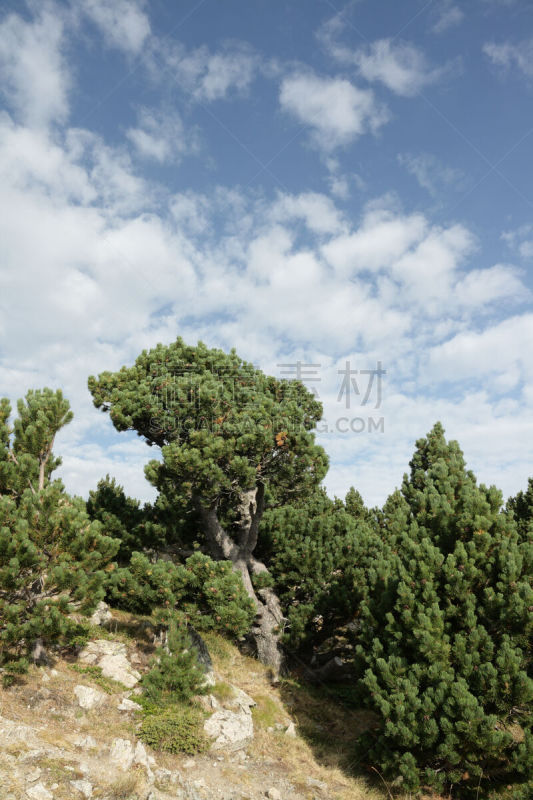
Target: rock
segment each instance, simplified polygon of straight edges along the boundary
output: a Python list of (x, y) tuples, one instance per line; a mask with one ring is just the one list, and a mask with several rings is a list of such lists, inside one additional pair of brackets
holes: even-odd
[(41, 783), (40, 783), (33, 786), (26, 790), (26, 796), (32, 800), (53, 800), (53, 794)]
[(89, 710), (104, 703), (106, 699), (106, 695), (90, 687), (79, 685), (74, 686), (74, 693), (78, 700), (80, 707), (86, 710)]
[(26, 772), (25, 777), (26, 781), (30, 783), (37, 781), (41, 774), (41, 769), (36, 766), (31, 768)]
[(110, 753), (110, 760), (118, 767), (123, 770), (127, 770), (132, 766), (134, 759), (134, 750), (132, 744), (129, 740), (118, 738), (113, 740)]
[(216, 678), (214, 673), (212, 660), (206, 644), (198, 632), (192, 627), (192, 626), (188, 626), (188, 633), (193, 647), (196, 652), (198, 662), (204, 670), (205, 674), (203, 682), (203, 686), (206, 687), (214, 686), (216, 682)]
[(156, 763), (154, 757), (147, 754), (145, 747), (141, 742), (137, 742), (134, 753), (134, 763), (142, 766), (146, 769), (149, 776), (152, 776), (151, 766), (152, 766)]
[(87, 664), (95, 665), (100, 667), (103, 675), (119, 682), (129, 688), (133, 688), (138, 682), (141, 676), (139, 672), (133, 668), (128, 660), (126, 646), (122, 643), (114, 641), (102, 640), (90, 641), (79, 655), (79, 660)]
[(295, 722), (290, 722), (286, 729), (285, 730), (285, 735), (292, 737), (296, 737), (297, 733), (296, 734), (296, 729), (294, 723)]
[(281, 795), (280, 791), (276, 788), (272, 787), (266, 792), (266, 796), (271, 800), (281, 800)]
[(308, 786), (317, 788), (325, 791), (328, 788), (326, 783), (323, 782), (313, 778), (309, 777), (306, 782)]
[(226, 749), (231, 751), (243, 748), (252, 741), (254, 733), (252, 717), (249, 710), (236, 712), (225, 710), (216, 711), (204, 724), (204, 730), (208, 736), (214, 739), (212, 746), (212, 750)]
[(70, 784), (84, 796), (88, 800), (92, 797), (93, 789), (92, 785), (89, 781), (85, 780), (77, 780), (73, 781), (70, 781)]
[(256, 702), (249, 695), (239, 688), (232, 685), (231, 687), (235, 695), (227, 702), (231, 707), (235, 707), (243, 711), (248, 712), (250, 708), (256, 706)]
[(90, 622), (94, 625), (99, 626), (103, 626), (112, 619), (112, 615), (109, 609), (109, 607), (104, 601), (100, 601), (97, 606), (94, 612), (90, 618)]
[(118, 708), (119, 710), (124, 711), (131, 712), (140, 710), (140, 705), (132, 701), (127, 698), (125, 698), (119, 703)]
[(31, 654), (31, 658), (34, 664), (39, 665), (47, 665), (49, 661), (48, 655), (43, 643), (42, 639), (38, 638), (34, 642)]
[(95, 740), (92, 736), (89, 735), (85, 736), (78, 736), (74, 739), (74, 743), (76, 747), (87, 750), (96, 748), (97, 744)]

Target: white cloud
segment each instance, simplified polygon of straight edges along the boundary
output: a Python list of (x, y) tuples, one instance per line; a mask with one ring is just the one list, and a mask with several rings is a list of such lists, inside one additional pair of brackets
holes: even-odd
[(504, 69), (509, 69), (514, 66), (528, 79), (533, 78), (533, 38), (514, 44), (508, 42), (500, 44), (489, 42), (483, 46), (483, 51), (493, 64)]
[(186, 131), (180, 115), (174, 111), (165, 112), (141, 108), (138, 114), (138, 126), (126, 130), (126, 135), (141, 157), (154, 160), (160, 163), (179, 162), (185, 154), (197, 152), (198, 148), (198, 138), (194, 131)]
[(310, 231), (320, 234), (337, 233), (345, 226), (342, 217), (331, 199), (324, 195), (312, 192), (308, 192), (297, 195), (280, 195), (271, 210), (270, 217), (275, 222), (287, 222), (293, 219), (302, 219)]
[(351, 275), (368, 270), (373, 272), (389, 268), (410, 248), (422, 239), (427, 229), (427, 223), (423, 216), (418, 214), (407, 217), (398, 216), (386, 210), (379, 209), (366, 214), (360, 227), (355, 231), (335, 237), (323, 247), (323, 253), (327, 261), (342, 275)]
[(345, 145), (367, 132), (376, 132), (388, 119), (388, 114), (384, 107), (377, 102), (371, 90), (361, 90), (344, 78), (323, 78), (309, 72), (304, 73), (295, 73), (284, 78), (280, 88), (280, 102), (283, 109), (294, 116), (301, 122), (312, 127), (314, 144), (327, 151)]
[(4, 93), (20, 120), (31, 127), (41, 127), (53, 122), (63, 121), (68, 115), (68, 94), (71, 82), (63, 55), (63, 15), (60, 9), (52, 4), (45, 2), (38, 13), (31, 21), (27, 21), (17, 14), (8, 15), (0, 25), (0, 72)]
[(486, 269), (472, 270), (461, 280), (455, 286), (456, 301), (462, 305), (472, 306), (480, 308), (484, 305), (495, 302), (500, 302), (510, 299), (519, 302), (523, 302), (527, 300), (530, 293), (521, 280), (519, 271), (511, 265), (498, 264)]
[(453, 5), (452, 2), (442, 2), (438, 10), (438, 18), (431, 28), (432, 32), (436, 34), (440, 34), (461, 23), (465, 16), (463, 11), (457, 5)]
[(414, 176), (421, 187), (427, 190), (431, 195), (436, 196), (445, 188), (450, 187), (456, 189), (460, 189), (464, 187), (465, 177), (462, 171), (443, 164), (434, 156), (427, 153), (423, 153), (416, 155), (406, 153), (398, 155), (398, 160), (400, 164), (406, 168), (408, 172)]
[(171, 75), (178, 86), (182, 87), (197, 102), (209, 102), (226, 98), (233, 93), (242, 95), (247, 92), (256, 73), (259, 64), (257, 56), (247, 44), (239, 42), (230, 42), (219, 51), (213, 53), (205, 45), (188, 52), (182, 45), (174, 43), (158, 45), (158, 51), (154, 55), (154, 69), (160, 73), (159, 52), (165, 65), (163, 74), (166, 79)]
[(533, 258), (533, 225), (529, 224), (525, 224), (514, 230), (508, 231), (503, 233), (501, 238), (506, 242), (508, 246), (518, 253), (523, 260), (529, 260)]
[(439, 80), (445, 70), (441, 68), (431, 68), (424, 54), (413, 45), (405, 42), (395, 42), (391, 39), (385, 37), (355, 51), (353, 55), (353, 61), (357, 66), (361, 75), (369, 81), (378, 81), (382, 83), (395, 93), (404, 96), (413, 96), (426, 86)]
[(347, 25), (340, 14), (336, 14), (318, 29), (318, 38), (331, 57), (347, 67), (355, 66), (363, 77), (370, 81), (380, 81), (395, 93), (404, 96), (413, 96), (424, 87), (439, 80), (449, 67), (439, 68), (432, 68), (423, 52), (412, 44), (387, 38), (380, 39), (359, 48), (354, 48), (342, 43), (341, 37)]
[(433, 348), (430, 354), (429, 363), (433, 373), (439, 375), (441, 379), (458, 380), (488, 376), (494, 373), (507, 374), (510, 369), (514, 375), (516, 366), (525, 377), (533, 378), (533, 372), (529, 355), (533, 348), (533, 314), (525, 314), (509, 318), (480, 332), (469, 331), (458, 334), (446, 342)]
[(142, 9), (144, 3), (133, 0), (78, 0), (79, 9), (89, 17), (99, 28), (108, 44), (134, 56), (140, 53), (150, 34), (150, 21)]

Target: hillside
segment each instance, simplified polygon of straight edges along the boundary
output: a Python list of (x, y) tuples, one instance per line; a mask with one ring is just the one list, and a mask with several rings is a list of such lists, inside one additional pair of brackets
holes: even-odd
[(386, 796), (379, 790), (369, 788), (363, 778), (350, 777), (350, 740), (366, 721), (360, 712), (341, 711), (334, 703), (289, 679), (273, 687), (263, 666), (214, 633), (206, 636), (216, 675), (216, 686), (200, 702), (212, 711), (212, 705), (231, 710), (236, 688), (252, 698), (253, 741), (238, 750), (224, 749), (193, 755), (156, 752), (138, 740), (141, 712), (131, 700), (139, 690), (136, 684), (130, 688), (104, 675), (107, 670), (88, 663), (93, 652), (114, 653), (122, 658), (107, 657), (107, 666), (130, 684), (145, 670), (153, 649), (148, 622), (115, 610), (104, 628), (92, 627), (93, 639), (76, 659), (64, 651), (46, 666), (34, 666), (14, 687), (0, 690), (0, 779), (3, 800), (76, 800), (84, 798), (103, 800), (258, 800), (265, 797), (286, 800), (381, 800)]

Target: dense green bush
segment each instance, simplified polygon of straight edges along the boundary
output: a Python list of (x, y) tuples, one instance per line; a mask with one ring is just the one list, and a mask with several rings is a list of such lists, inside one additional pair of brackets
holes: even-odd
[[(340, 500), (331, 500), (322, 488), (300, 503), (267, 510), (261, 523), (260, 554), (268, 566), (271, 579), (280, 598), (287, 623), (285, 630), (285, 641), (292, 648), (309, 648), (317, 645), (332, 634), (336, 627), (345, 624), (356, 613), (366, 582), (355, 579), (357, 571), (363, 567), (371, 548), (372, 531), (367, 522), (367, 513), (361, 499), (358, 511), (351, 505), (351, 514)], [(356, 495), (353, 489), (348, 496), (353, 501)]]
[(363, 604), (358, 652), (363, 668), (359, 685), (366, 705), (376, 713), (380, 725), (359, 740), (359, 756), (364, 762), (379, 767), (387, 779), (399, 779), (404, 789), (414, 790), (424, 783), (439, 788), (456, 784), (467, 791), (494, 779), (511, 782), (530, 775), (533, 767), (533, 740), (532, 736), (533, 684), (527, 674), (531, 656), (533, 596), (530, 579), (533, 562), (533, 546), (521, 544), (513, 518), (501, 510), (502, 496), (494, 487), (477, 486), (473, 473), (467, 471), (457, 442), (446, 443), (443, 430), (438, 423), (426, 438), (419, 441), (401, 492), (394, 495), (380, 519), (382, 544), (377, 557), (368, 601)]
[(180, 616), (200, 630), (214, 629), (238, 637), (249, 631), (254, 615), (254, 608), (244, 589), (240, 576), (234, 572), (229, 562), (216, 562), (201, 553), (195, 553), (182, 564), (160, 559), (154, 562), (141, 553), (133, 553), (128, 567), (115, 569), (107, 574), (107, 596), (112, 605), (137, 613), (151, 613), (157, 609), (162, 620), (171, 618), (176, 610), (180, 611)]
[(156, 750), (161, 750), (172, 753), (185, 753), (193, 755), (208, 749), (210, 741), (204, 733), (202, 728), (204, 717), (200, 709), (191, 706), (181, 705), (158, 710), (145, 715), (140, 729), (137, 733), (138, 738)]
[(507, 509), (512, 512), (517, 525), (517, 528), (522, 541), (526, 543), (533, 541), (533, 478), (529, 478), (528, 483), (528, 488), (524, 491), (518, 492), (516, 496), (509, 498), (507, 505)]

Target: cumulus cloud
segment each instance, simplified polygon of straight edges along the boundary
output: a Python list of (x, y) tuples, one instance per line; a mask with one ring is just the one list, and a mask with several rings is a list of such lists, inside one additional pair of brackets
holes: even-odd
[(533, 314), (526, 314), (514, 316), (497, 324), (489, 326), (481, 332), (467, 331), (456, 335), (447, 341), (434, 347), (430, 354), (430, 363), (433, 373), (449, 380), (459, 380), (487, 376), (497, 373), (505, 375), (510, 372), (513, 377), (513, 384), (518, 382), (520, 375), (531, 380), (533, 375), (529, 354), (533, 346)]
[(376, 100), (372, 91), (359, 89), (345, 78), (324, 78), (309, 72), (304, 73), (294, 73), (284, 78), (280, 88), (280, 104), (283, 109), (311, 128), (313, 142), (322, 149), (329, 151), (339, 146), (345, 145), (367, 132), (376, 132), (388, 119), (388, 111)]
[(391, 39), (384, 38), (376, 41), (354, 52), (353, 59), (358, 68), (361, 75), (369, 81), (379, 81), (396, 94), (404, 96), (413, 96), (426, 86), (435, 82), (442, 76), (444, 70), (440, 68), (431, 68), (424, 54), (412, 44), (405, 42), (395, 42)]
[(533, 79), (533, 38), (515, 44), (508, 42), (498, 44), (494, 42), (488, 42), (483, 47), (483, 52), (496, 67), (507, 69), (514, 67), (520, 71), (526, 78)]
[(78, 5), (81, 12), (87, 15), (103, 34), (104, 39), (109, 45), (119, 49), (128, 54), (136, 55), (140, 53), (149, 36), (151, 31), (149, 19), (143, 10), (143, 3), (132, 0), (79, 0)]
[(351, 47), (342, 42), (342, 38), (345, 28), (345, 22), (340, 14), (336, 14), (318, 30), (318, 39), (332, 58), (347, 67), (352, 66), (356, 68), (361, 76), (370, 82), (379, 81), (396, 94), (404, 96), (413, 96), (426, 86), (439, 80), (449, 67), (433, 68), (423, 52), (413, 44), (388, 38), (379, 39), (362, 47)]
[(270, 210), (271, 219), (276, 222), (287, 222), (291, 220), (303, 220), (311, 232), (321, 234), (329, 234), (339, 232), (344, 226), (343, 218), (332, 200), (325, 195), (313, 192), (308, 192), (298, 195), (281, 194)]
[(442, 164), (433, 154), (423, 153), (417, 155), (405, 153), (398, 155), (398, 160), (400, 164), (406, 168), (408, 172), (414, 176), (421, 187), (427, 190), (431, 195), (436, 196), (445, 188), (461, 189), (464, 185), (465, 177), (461, 170)]
[(194, 50), (187, 50), (183, 45), (174, 42), (170, 43), (166, 42), (157, 48), (162, 52), (155, 52), (153, 64), (156, 72), (160, 72), (163, 64), (165, 77), (172, 76), (178, 86), (182, 87), (192, 99), (201, 102), (210, 102), (226, 98), (233, 94), (242, 95), (247, 92), (259, 66), (259, 59), (248, 44), (240, 42), (229, 42), (219, 51), (211, 52), (208, 47), (202, 46)]
[(126, 131), (126, 135), (140, 156), (144, 158), (154, 160), (160, 163), (179, 162), (184, 155), (198, 151), (198, 138), (195, 132), (187, 131), (179, 114), (174, 111), (153, 110), (146, 108), (141, 108), (138, 113), (138, 123), (136, 127), (131, 127)]
[(0, 25), (0, 72), (4, 94), (19, 120), (32, 127), (40, 127), (65, 120), (69, 112), (68, 97), (71, 81), (63, 56), (64, 38), (64, 23), (62, 10), (49, 3), (44, 3), (34, 18), (28, 21), (18, 14), (9, 14)]
[(529, 224), (525, 224), (514, 230), (504, 232), (501, 237), (511, 249), (518, 253), (521, 258), (525, 260), (529, 260), (533, 258), (533, 225)]
[(464, 20), (464, 12), (460, 9), (458, 5), (454, 5), (450, 1), (441, 3), (437, 13), (437, 18), (431, 29), (434, 34), (441, 34), (458, 25)]

